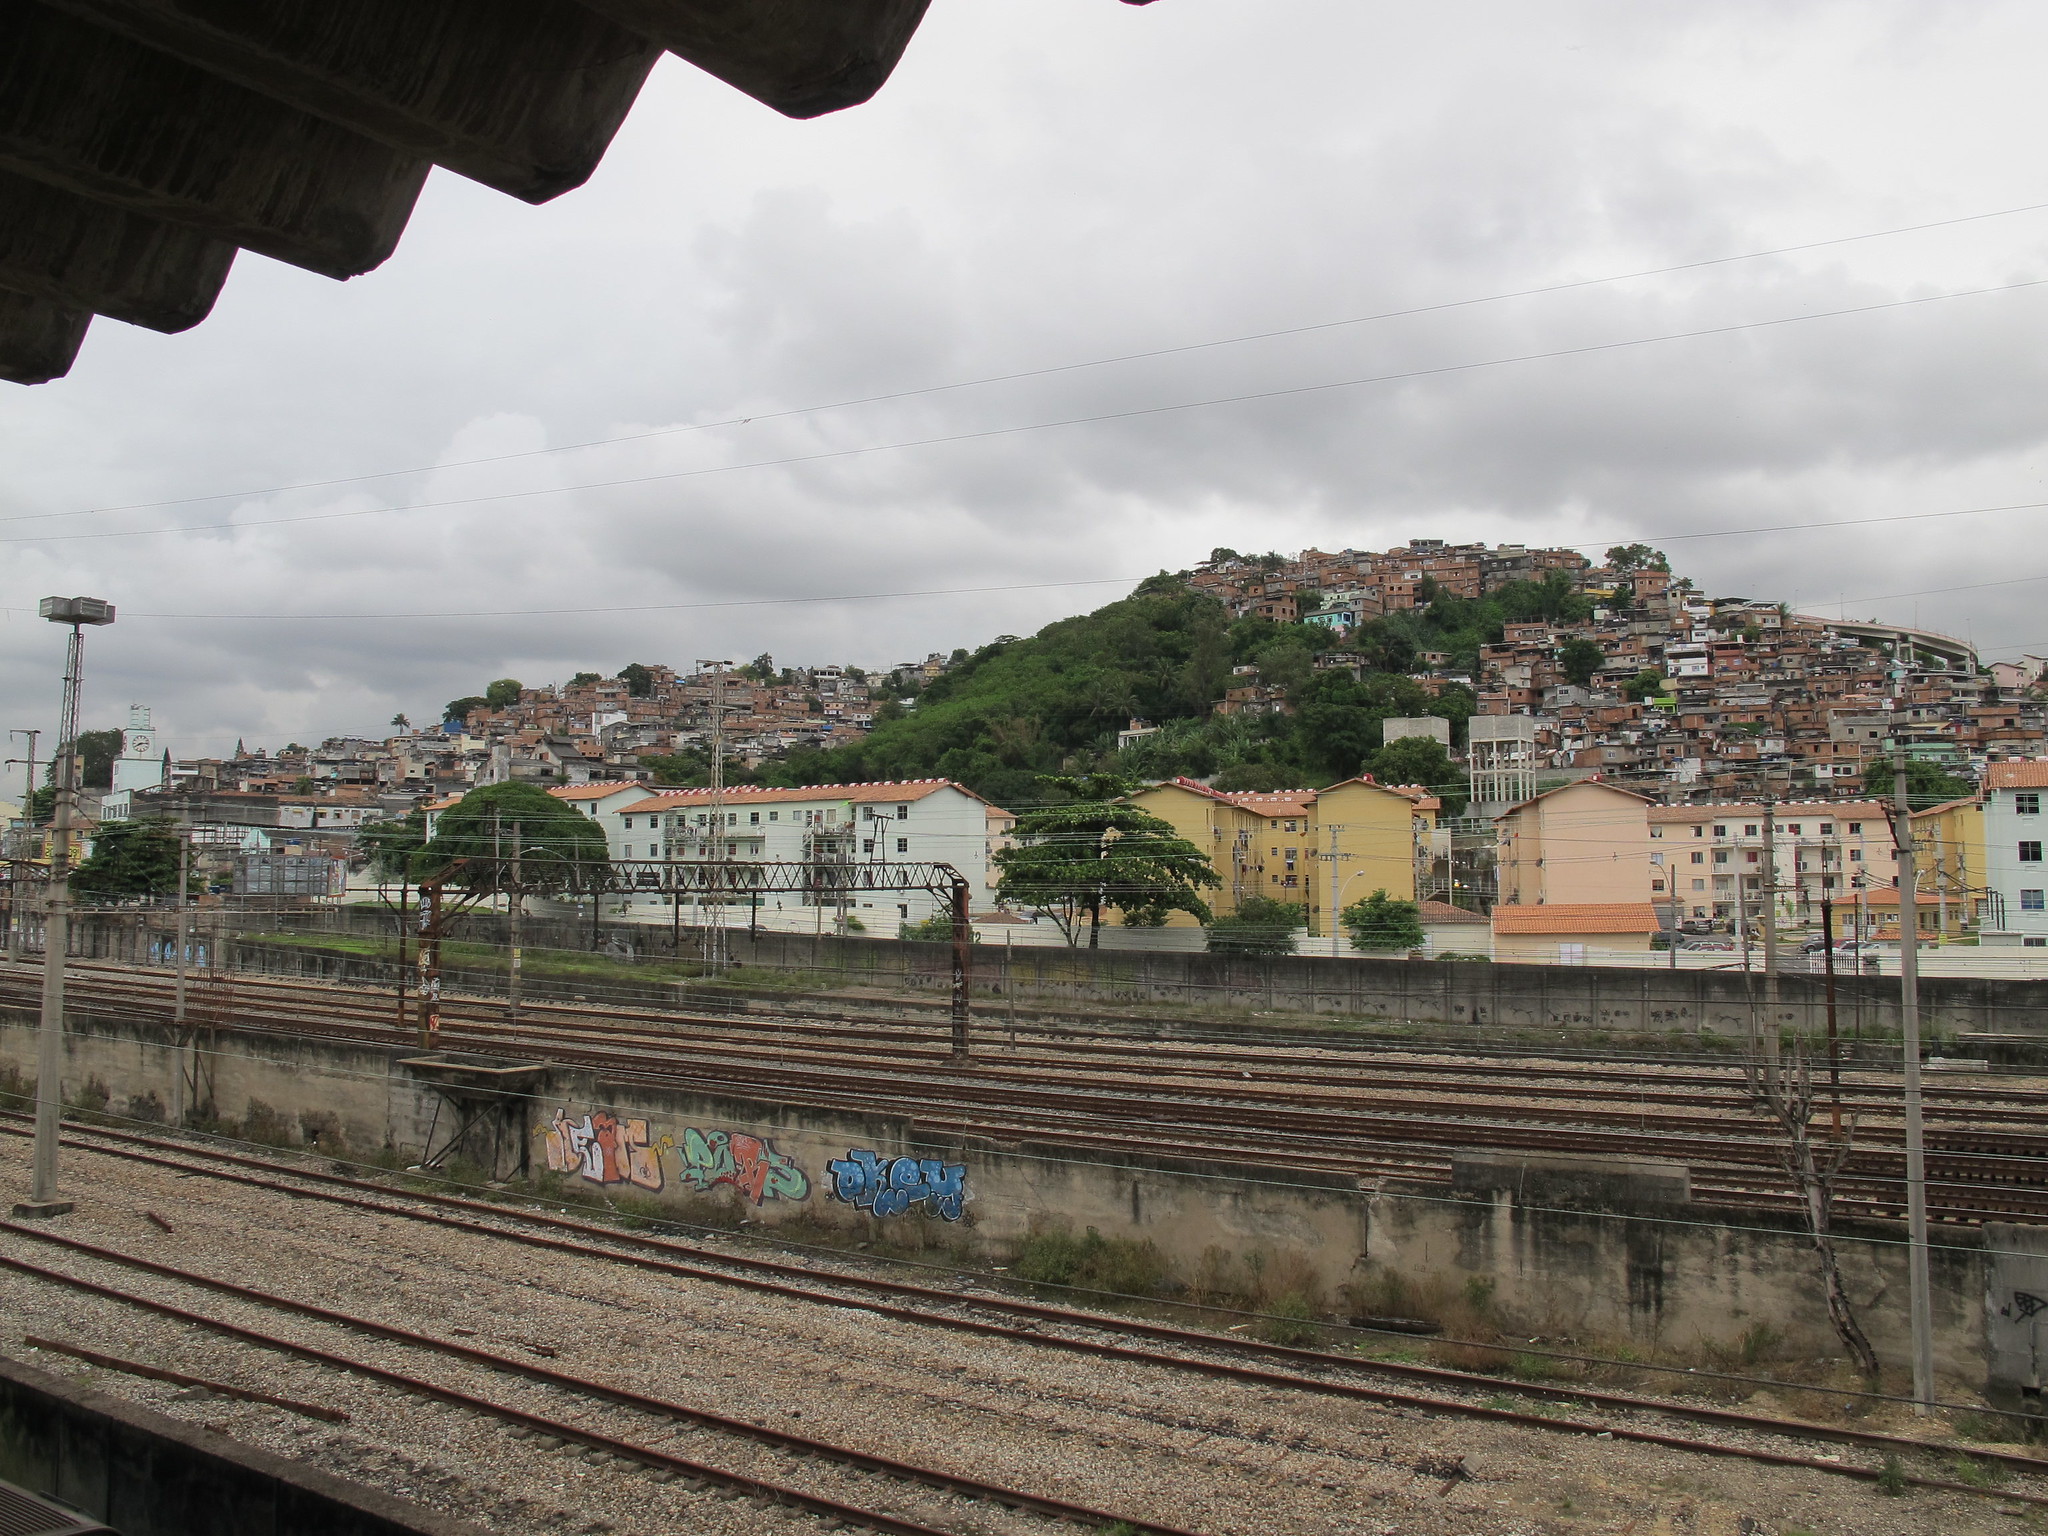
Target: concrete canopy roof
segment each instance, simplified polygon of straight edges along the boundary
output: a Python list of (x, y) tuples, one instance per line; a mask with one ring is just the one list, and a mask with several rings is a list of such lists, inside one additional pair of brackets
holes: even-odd
[(341, 280), (372, 270), (393, 252), (432, 164), (536, 204), (580, 185), (594, 171), (660, 53), (672, 52), (791, 117), (811, 117), (866, 101), (890, 76), (930, 0), (369, 0), (253, 5), (244, 0), (0, 0), (0, 379), (36, 384), (68, 372), (94, 314), (170, 333), (190, 328), (207, 316), (241, 249)]

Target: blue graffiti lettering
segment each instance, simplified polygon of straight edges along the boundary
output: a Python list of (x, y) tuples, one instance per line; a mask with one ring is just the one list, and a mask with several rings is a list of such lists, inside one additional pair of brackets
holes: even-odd
[(870, 1149), (851, 1148), (845, 1159), (830, 1160), (827, 1166), (832, 1178), (831, 1197), (882, 1217), (905, 1214), (914, 1205), (923, 1204), (929, 1213), (949, 1222), (960, 1219), (968, 1196), (965, 1165), (948, 1165), (939, 1160), (908, 1157), (880, 1158)]

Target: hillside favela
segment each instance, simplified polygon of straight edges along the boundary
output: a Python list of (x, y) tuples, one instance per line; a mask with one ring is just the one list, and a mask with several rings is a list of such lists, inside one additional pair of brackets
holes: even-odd
[(8, 0), (0, 29), (0, 1536), (2021, 1536), (2048, 1531), (2048, 421), (2048, 217), (2036, 165), (2048, 8), (1994, 0), (1752, 8), (1180, 0), (338, 0)]
[[(892, 665), (779, 665), (772, 654), (714, 668), (638, 662), (534, 686), (503, 678), (379, 739), (344, 736), (181, 758), (136, 706), (130, 727), (83, 732), (82, 816), (115, 836), (82, 879), (147, 862), (137, 843), (184, 828), (208, 892), (369, 899), (399, 872), (389, 849), (433, 836), (439, 815), (484, 785), (525, 784), (592, 818), (614, 861), (688, 860), (722, 856), (845, 866), (914, 856), (963, 871), (978, 942), (1319, 953), (1388, 952), (1570, 963), (1760, 965), (1764, 924), (1795, 969), (1812, 970), (1825, 904), (1849, 971), (1880, 972), (1899, 941), (1898, 773), (1917, 835), (1916, 922), (1940, 972), (2035, 975), (2025, 948), (2048, 947), (2037, 860), (2000, 855), (2048, 777), (2041, 657), (1984, 666), (1965, 640), (1906, 625), (1801, 614), (1780, 601), (1703, 593), (1648, 545), (1612, 547), (1598, 563), (1575, 550), (1417, 540), (1388, 551), (1247, 555), (1220, 548), (1199, 568), (1146, 580), (1131, 597), (1024, 638), (1006, 636)], [(1001, 872), (1021, 818), (1092, 783), (1165, 824), (1203, 856), (1186, 907), (1113, 890), (1076, 925), (1064, 899), (1039, 903)], [(947, 910), (934, 892), (862, 892), (820, 902), (798, 893), (684, 899), (692, 920), (899, 938)], [(601, 917), (668, 924), (678, 903), (628, 890), (600, 899)], [(1339, 935), (1377, 899), (1399, 903), (1420, 932)], [(13, 858), (47, 858), (48, 831), (16, 820)]]

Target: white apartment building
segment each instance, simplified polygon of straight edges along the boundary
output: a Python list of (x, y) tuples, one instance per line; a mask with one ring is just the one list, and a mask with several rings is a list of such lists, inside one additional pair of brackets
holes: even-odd
[(2044, 844), (2048, 844), (2048, 815), (2042, 814), (2043, 797), (2048, 794), (2048, 760), (1988, 763), (1983, 790), (1986, 884), (1999, 899), (1988, 913), (1982, 942), (2048, 948), (2048, 861), (2044, 861)]
[[(977, 897), (989, 889), (989, 840), (1009, 827), (1004, 813), (952, 780), (931, 779), (787, 788), (733, 787), (723, 791), (723, 810), (714, 811), (710, 789), (638, 790), (632, 798), (610, 795), (589, 804), (595, 819), (605, 830), (611, 855), (618, 860), (704, 859), (722, 843), (722, 857), (747, 862), (891, 862), (948, 864), (966, 878)], [(880, 936), (894, 936), (899, 925), (951, 911), (943, 894), (918, 890), (856, 892), (846, 898), (846, 913)], [(761, 896), (760, 916), (769, 926), (786, 927), (799, 915), (817, 916), (821, 899), (784, 891)], [(639, 915), (668, 910), (665, 896), (651, 894), (632, 898), (629, 908)], [(837, 912), (839, 897), (822, 897), (824, 910)]]

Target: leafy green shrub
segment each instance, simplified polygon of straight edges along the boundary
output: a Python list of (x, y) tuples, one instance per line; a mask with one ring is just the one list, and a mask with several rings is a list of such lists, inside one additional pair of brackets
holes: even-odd
[(1027, 1237), (1010, 1270), (1015, 1277), (1036, 1284), (1071, 1286), (1125, 1295), (1152, 1296), (1167, 1290), (1170, 1277), (1169, 1264), (1153, 1242), (1104, 1237), (1092, 1226), (1079, 1238), (1066, 1228), (1042, 1228)]
[(1904, 1468), (1900, 1458), (1894, 1453), (1886, 1453), (1876, 1485), (1879, 1492), (1887, 1496), (1900, 1497), (1906, 1492), (1907, 1486)]
[(1313, 1322), (1314, 1314), (1306, 1298), (1297, 1292), (1289, 1292), (1270, 1304), (1269, 1315), (1260, 1319), (1250, 1331), (1267, 1342), (1292, 1347), (1307, 1347), (1319, 1342), (1320, 1334)]

